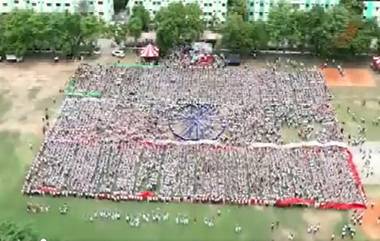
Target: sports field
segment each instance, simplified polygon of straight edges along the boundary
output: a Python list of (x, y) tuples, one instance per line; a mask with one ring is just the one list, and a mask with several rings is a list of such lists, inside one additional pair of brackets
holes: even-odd
[[(29, 62), (16, 65), (0, 65), (0, 219), (9, 219), (19, 223), (32, 226), (49, 241), (55, 238), (64, 241), (117, 241), (160, 240), (164, 241), (231, 240), (287, 240), (289, 232), (295, 234), (295, 240), (330, 240), (332, 232), (339, 238), (342, 226), (348, 223), (350, 212), (329, 211), (300, 208), (281, 209), (277, 208), (225, 206), (217, 205), (144, 203), (130, 202), (117, 203), (106, 201), (41, 197), (24, 197), (20, 192), (25, 173), (39, 147), (42, 137), (42, 117), (45, 107), (54, 113), (62, 97), (61, 90), (75, 70), (77, 63), (58, 64)], [(366, 119), (365, 123), (359, 125), (366, 126), (368, 139), (375, 142), (380, 140), (380, 129), (370, 122), (380, 116), (380, 82), (378, 77), (368, 70), (366, 75), (371, 76), (374, 84), (363, 86), (350, 84), (331, 87), (334, 95), (334, 101), (338, 114), (338, 119), (345, 122), (345, 129), (356, 136), (358, 125), (346, 112), (348, 106), (358, 117)], [(158, 208), (169, 213), (169, 220), (158, 223), (142, 223), (139, 228), (130, 227), (124, 219), (116, 221), (107, 220), (90, 222), (87, 218), (96, 211), (111, 210), (131, 214), (148, 213)], [(50, 206), (48, 213), (31, 214), (27, 213), (26, 206), (28, 202)], [(369, 199), (380, 200), (380, 185), (367, 185), (366, 189)], [(187, 214), (190, 218), (190, 222), (187, 226), (175, 224), (176, 214)], [(358, 227), (359, 234), (353, 240), (375, 240), (380, 238), (374, 234), (368, 235)], [(321, 231), (314, 236), (307, 233), (308, 226), (321, 223)], [(65, 202), (69, 205), (68, 215), (59, 215), (59, 209)], [(204, 218), (215, 218), (215, 227), (209, 227), (203, 223)], [(280, 221), (279, 228), (271, 231), (271, 222)], [(233, 232), (238, 224), (243, 230), (239, 233)], [(352, 76), (350, 83), (356, 82)], [(373, 226), (369, 217), (369, 224)]]

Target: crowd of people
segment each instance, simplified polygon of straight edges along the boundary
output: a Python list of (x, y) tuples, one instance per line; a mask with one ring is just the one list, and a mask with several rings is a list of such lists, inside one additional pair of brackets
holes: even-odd
[[(131, 110), (134, 115), (140, 115), (139, 120), (149, 122), (143, 125), (147, 128), (140, 128), (140, 122), (130, 121), (128, 129), (147, 134), (154, 132), (155, 139), (165, 139), (170, 138), (168, 127), (178, 109), (190, 103), (202, 103), (215, 105), (218, 112), (218, 116), (226, 121), (226, 129), (221, 142), (236, 145), (244, 145), (251, 142), (262, 142), (279, 143), (283, 142), (281, 131), (284, 127), (297, 128), (312, 124), (321, 124), (323, 128), (317, 128), (308, 136), (308, 140), (329, 141), (341, 141), (343, 137), (343, 131), (338, 125), (330, 101), (330, 95), (324, 83), (323, 77), (317, 69), (303, 69), (291, 72), (279, 71), (274, 71), (270, 68), (259, 69), (243, 68), (204, 69), (152, 68), (148, 69), (138, 68), (125, 68), (82, 65), (74, 77), (77, 90), (81, 92), (90, 91), (100, 91), (102, 95), (102, 101), (112, 100), (123, 111)], [(100, 117), (91, 111), (87, 111), (93, 116), (85, 117), (90, 123), (93, 119), (106, 118), (107, 123), (109, 118), (104, 115)], [(94, 102), (93, 107), (89, 104), (83, 104), (88, 108), (99, 110), (98, 103)], [(121, 114), (117, 113), (109, 113), (114, 116)], [(74, 104), (80, 108), (82, 104)], [(126, 126), (115, 124), (115, 126)]]
[[(152, 192), (156, 200), (169, 201), (217, 202), (245, 204), (256, 203), (275, 205), (278, 200), (295, 198), (313, 201), (313, 205), (318, 206), (324, 203), (365, 203), (365, 198), (348, 164), (349, 155), (344, 148), (334, 145), (285, 148), (269, 146), (256, 147), (254, 143), (284, 144), (283, 128), (306, 129), (308, 135), (302, 135), (305, 140), (316, 140), (323, 143), (343, 140), (343, 130), (339, 127), (330, 100), (330, 96), (321, 74), (317, 69), (301, 68), (289, 72), (270, 64), (266, 68), (254, 69), (245, 67), (208, 69), (195, 69), (168, 67), (142, 68), (129, 68), (81, 65), (73, 77), (75, 90), (80, 92), (101, 91), (101, 98), (87, 98), (67, 97), (62, 105), (60, 114), (54, 126), (48, 130), (43, 144), (26, 177), (23, 192), (29, 194), (49, 193), (54, 195), (75, 196), (94, 198), (102, 196), (115, 200), (141, 200), (140, 192)], [(213, 105), (217, 111), (210, 118), (224, 119), (224, 133), (215, 140), (216, 144), (182, 143), (172, 132), (170, 126), (179, 110), (184, 106), (196, 103)], [(157, 144), (170, 139), (172, 144)], [(317, 128), (307, 128), (314, 124)]]

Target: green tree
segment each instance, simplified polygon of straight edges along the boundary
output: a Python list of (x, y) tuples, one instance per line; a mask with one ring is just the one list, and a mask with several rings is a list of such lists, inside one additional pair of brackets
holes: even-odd
[(225, 26), (222, 31), (222, 42), (223, 46), (229, 49), (240, 52), (248, 52), (253, 48), (255, 43), (253, 39), (254, 35), (254, 30), (253, 25), (249, 23), (244, 21), (242, 16), (236, 13), (232, 13), (232, 14), (228, 16)]
[(201, 16), (202, 16), (202, 12), (197, 4), (189, 4), (185, 5), (181, 2), (173, 2), (166, 7), (162, 8), (157, 14), (155, 19), (157, 27), (157, 42), (160, 48), (161, 53), (165, 53), (169, 49), (176, 45), (186, 42), (191, 42), (199, 38), (203, 32), (204, 26)]
[(128, 33), (128, 25), (124, 24), (114, 24), (108, 26), (108, 36), (110, 37), (119, 45), (125, 41), (126, 36)]
[(129, 21), (127, 26), (129, 35), (133, 36), (135, 41), (136, 43), (137, 41), (137, 39), (141, 36), (143, 29), (143, 24), (141, 19), (139, 18), (131, 18)]
[(247, 5), (246, 7), (247, 1), (245, 0), (228, 0), (227, 4), (228, 6), (228, 15), (235, 14), (235, 13), (243, 17), (243, 18), (246, 22), (248, 16), (247, 13)]
[(89, 16), (77, 14), (61, 13), (37, 13), (30, 11), (15, 11), (10, 14), (1, 17), (0, 49), (2, 54), (15, 54), (18, 56), (24, 56), (28, 50), (33, 50), (50, 49), (54, 51), (60, 51), (65, 55), (79, 56), (81, 51), (87, 51), (92, 54), (94, 43), (104, 31), (104, 23), (94, 16)]
[(363, 22), (359, 28), (356, 35), (352, 40), (350, 44), (350, 50), (355, 54), (367, 53), (371, 52), (371, 44), (374, 40), (379, 38), (379, 28), (375, 20), (371, 18), (371, 20)]
[(325, 20), (327, 16), (327, 15), (323, 8), (319, 6), (315, 6), (312, 10), (311, 9), (305, 26), (306, 26), (308, 33), (307, 45), (309, 46), (314, 54), (318, 55), (325, 51), (325, 45), (326, 45), (329, 38), (328, 33), (329, 32), (325, 31), (326, 25), (325, 27), (326, 22)]
[(364, 1), (360, 0), (341, 0), (340, 3), (343, 7), (344, 7), (349, 11), (356, 15), (361, 15), (363, 13), (364, 5)]
[(250, 33), (250, 37), (253, 42), (253, 48), (258, 49), (263, 49), (267, 48), (268, 43), (270, 39), (269, 34), (266, 28), (267, 28), (266, 24), (264, 21), (258, 20), (260, 21), (255, 21), (250, 23), (251, 27), (250, 25), (251, 30)]
[(328, 10), (322, 24), (324, 33), (326, 31), (326, 37), (324, 45), (321, 54), (325, 55), (328, 54), (337, 54), (344, 48), (348, 45), (355, 35), (357, 33), (353, 33), (350, 31), (355, 31), (356, 26), (351, 26), (354, 28), (351, 28), (350, 24), (355, 25), (349, 20), (353, 18), (348, 10), (342, 5), (338, 5), (333, 7), (333, 8)]
[(278, 47), (283, 46), (287, 44), (292, 44), (294, 41), (294, 37), (297, 33), (294, 24), (294, 12), (298, 10), (296, 10), (289, 4), (285, 2), (280, 2), (275, 6), (273, 7), (269, 13), (268, 17), (267, 26), (268, 31), (270, 34), (270, 38), (273, 43)]
[(15, 54), (18, 56), (23, 56), (31, 45), (34, 43), (33, 35), (33, 31), (28, 24), (31, 17), (32, 13), (28, 11), (19, 11), (12, 14), (6, 15), (3, 20), (3, 40), (2, 44), (4, 53), (9, 54)]
[(149, 31), (149, 29), (150, 21), (151, 21), (149, 12), (147, 11), (143, 5), (137, 5), (133, 7), (132, 12), (130, 19), (139, 19), (141, 22), (143, 31)]

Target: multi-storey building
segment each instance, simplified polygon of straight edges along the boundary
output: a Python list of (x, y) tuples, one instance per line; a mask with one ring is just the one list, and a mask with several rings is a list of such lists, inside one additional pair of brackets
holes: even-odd
[(72, 13), (83, 11), (85, 11), (90, 14), (92, 14), (101, 18), (106, 21), (111, 21), (114, 13), (113, 0), (0, 0), (0, 14), (5, 14), (17, 9), (23, 10), (27, 9), (32, 10), (36, 12), (64, 12), (66, 11)]
[(190, 3), (197, 3), (200, 7), (203, 13), (203, 18), (206, 23), (211, 24), (216, 20), (222, 23), (226, 20), (227, 12), (227, 0), (129, 0), (127, 7), (129, 10), (129, 12), (132, 12), (133, 7), (140, 4), (144, 6), (149, 12), (152, 18), (159, 11), (161, 7), (166, 7), (169, 3), (177, 1), (181, 1), (185, 4)]
[[(277, 3), (282, 0), (247, 0), (248, 17), (250, 21), (257, 20), (267, 20), (270, 9), (273, 5), (277, 4)], [(289, 0), (286, 2), (288, 2), (293, 5), (293, 6), (302, 10), (309, 10), (315, 6), (319, 5), (320, 6), (326, 9), (328, 9), (339, 3), (339, 0)]]
[(363, 13), (363, 17), (367, 19), (375, 18), (376, 19), (378, 24), (380, 24), (380, 1), (365, 1), (363, 2), (364, 6)]

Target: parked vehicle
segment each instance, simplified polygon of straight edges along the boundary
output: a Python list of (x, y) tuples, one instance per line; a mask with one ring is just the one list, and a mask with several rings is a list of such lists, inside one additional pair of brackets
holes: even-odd
[(376, 71), (380, 71), (380, 56), (373, 56), (372, 59), (372, 61), (370, 65), (373, 70)]
[(17, 62), (21, 62), (23, 61), (23, 57), (17, 57), (16, 55), (12, 54), (6, 54), (6, 60), (10, 62), (15, 62), (19, 63)]
[(120, 58), (124, 58), (125, 56), (125, 52), (123, 50), (117, 49), (118, 50), (113, 50), (112, 52), (112, 56), (114, 56)]

